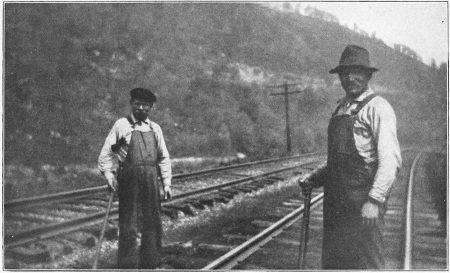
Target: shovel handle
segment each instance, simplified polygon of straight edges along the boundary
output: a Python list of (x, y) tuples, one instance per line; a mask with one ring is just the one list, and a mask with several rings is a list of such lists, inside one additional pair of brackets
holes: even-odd
[(107, 224), (107, 222), (109, 214), (112, 204), (114, 196), (114, 191), (111, 191), (109, 198), (104, 220), (100, 235), (98, 241), (96, 252), (93, 264), (93, 269), (97, 269), (98, 261), (100, 255), (102, 242)]

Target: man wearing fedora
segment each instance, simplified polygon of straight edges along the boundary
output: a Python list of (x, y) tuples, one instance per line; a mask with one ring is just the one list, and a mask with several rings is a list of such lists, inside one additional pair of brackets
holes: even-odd
[[(110, 188), (114, 191), (118, 190), (119, 202), (119, 230), (118, 269), (154, 269), (160, 264), (159, 254), (162, 242), (162, 229), (160, 211), (160, 189), (157, 177), (161, 176), (164, 187), (165, 196), (171, 196), (171, 164), (169, 156), (160, 126), (148, 118), (148, 113), (156, 101), (156, 97), (150, 89), (136, 88), (130, 91), (131, 98), (130, 103), (132, 113), (128, 116), (118, 119), (113, 126), (106, 139), (98, 160), (99, 169), (105, 177)], [(116, 181), (113, 159), (118, 158), (119, 168)], [(140, 250), (137, 242), (140, 236)], [(140, 223), (141, 237), (138, 233)]]
[(329, 71), (332, 75), (337, 73), (346, 96), (341, 99), (329, 122), (328, 133), (328, 157), (326, 166), (322, 166), (306, 177), (299, 183), (305, 193), (316, 187), (324, 186), (324, 207), (323, 211), (324, 223), (322, 258), (322, 269), (383, 269), (385, 265), (383, 254), (382, 229), (388, 196), (401, 164), (401, 155), (396, 130), (396, 116), (390, 104), (384, 99), (369, 89), (368, 83), (372, 76), (379, 69), (371, 67), (368, 50), (355, 45), (349, 45), (344, 49), (337, 67)]

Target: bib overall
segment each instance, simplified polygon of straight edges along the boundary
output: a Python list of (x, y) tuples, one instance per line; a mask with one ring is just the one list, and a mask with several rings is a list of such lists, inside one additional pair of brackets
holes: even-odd
[[(157, 157), (156, 140), (154, 132), (144, 132), (133, 130), (126, 159), (121, 165), (118, 178), (119, 186), (119, 236), (118, 265), (119, 269), (154, 269), (159, 263), (160, 259), (159, 254), (161, 246), (162, 236), (162, 230), (160, 210), (160, 192), (157, 177), (156, 155)], [(138, 245), (138, 230), (141, 230), (140, 249)]]
[[(328, 160), (327, 165), (329, 178), (324, 187), (324, 234), (322, 258), (323, 269), (377, 269), (384, 268), (384, 260), (382, 254), (382, 239), (381, 228), (382, 218), (378, 226), (368, 227), (362, 224), (361, 208), (368, 199), (368, 195), (371, 188), (377, 167), (376, 163), (368, 165), (360, 155), (355, 145), (354, 132), (354, 124), (357, 114), (375, 95), (371, 95), (364, 99), (350, 115), (336, 115), (340, 107), (333, 114), (328, 129)], [(380, 206), (380, 219), (384, 212)]]

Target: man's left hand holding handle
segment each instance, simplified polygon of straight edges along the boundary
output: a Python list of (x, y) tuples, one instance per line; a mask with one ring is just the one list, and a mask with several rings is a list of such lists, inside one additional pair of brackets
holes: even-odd
[(104, 174), (104, 175), (106, 179), (110, 190), (111, 190), (115, 193), (117, 193), (118, 185), (118, 183), (114, 173), (110, 171), (106, 171)]
[(172, 193), (170, 185), (165, 185), (164, 188), (164, 200), (170, 200), (172, 197)]

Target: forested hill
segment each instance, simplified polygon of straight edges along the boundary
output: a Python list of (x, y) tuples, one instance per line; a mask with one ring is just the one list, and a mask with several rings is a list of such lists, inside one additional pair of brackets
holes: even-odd
[(200, 155), (223, 155), (237, 152), (260, 157), (282, 155), (285, 151), (284, 101), (282, 97), (269, 95), (283, 90), (264, 87), (286, 83), (301, 83), (289, 91), (300, 90), (304, 92), (290, 96), (290, 107), (293, 148), (295, 152), (303, 152), (324, 148), (326, 143), (326, 124), (338, 98), (343, 95), (336, 76), (328, 74), (328, 70), (336, 66), (344, 46), (351, 43), (366, 47), (370, 52), (373, 65), (381, 69), (373, 78), (373, 88), (389, 100), (397, 112), (400, 138), (403, 145), (446, 142), (446, 64), (426, 66), (417, 56), (409, 56), (388, 46), (378, 38), (345, 27), (334, 21), (329, 22), (319, 16), (305, 16), (295, 12), (282, 12), (256, 4), (230, 3), (15, 3), (5, 3), (5, 98), (4, 156), (6, 164), (17, 163), (34, 166), (41, 164), (94, 163), (110, 127), (117, 118), (129, 113), (129, 89), (140, 86), (154, 86), (157, 91), (158, 102), (152, 112), (152, 119), (161, 125), (172, 157)]

